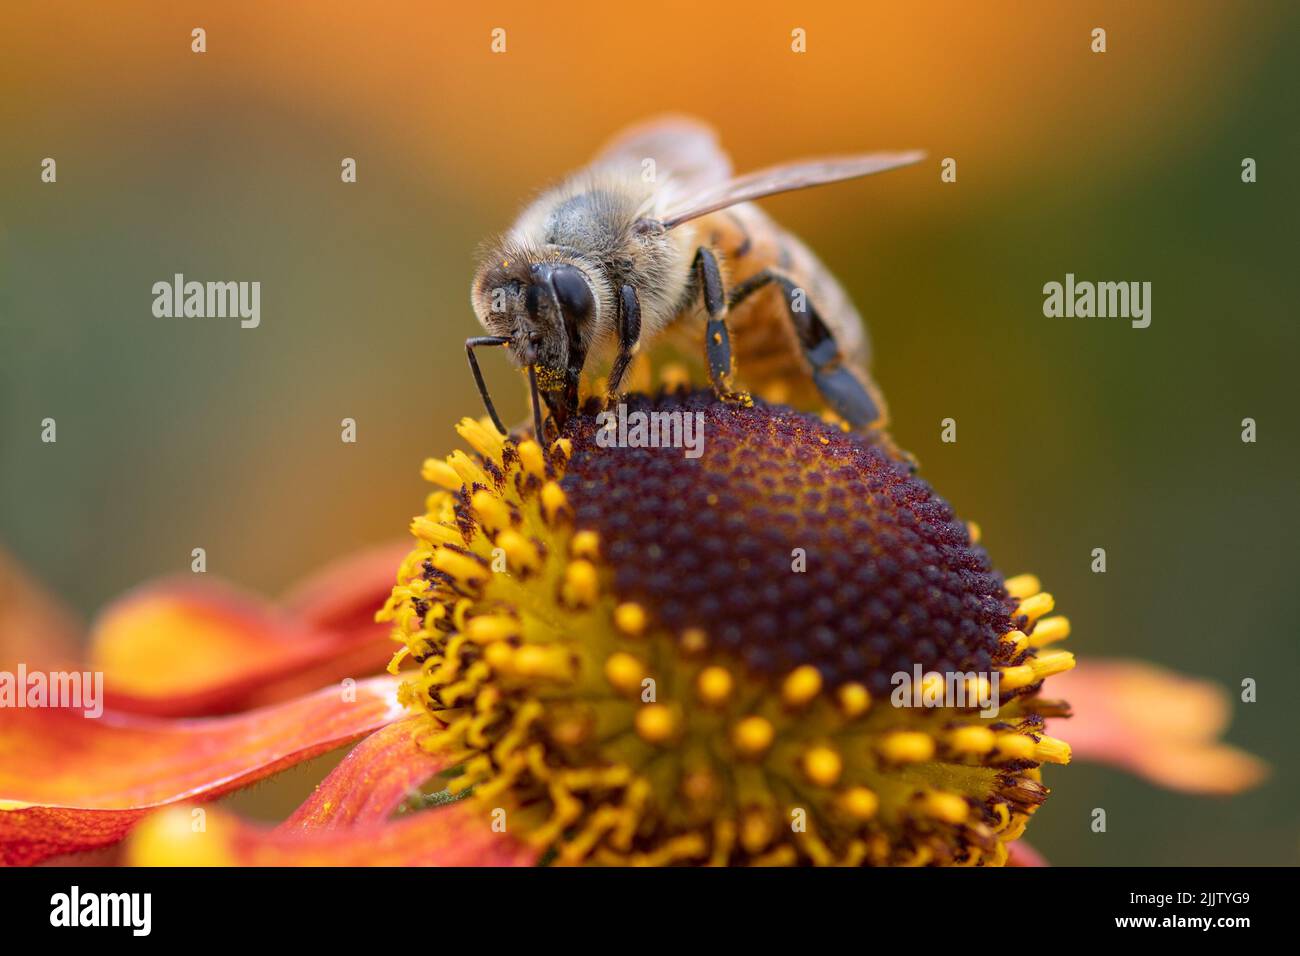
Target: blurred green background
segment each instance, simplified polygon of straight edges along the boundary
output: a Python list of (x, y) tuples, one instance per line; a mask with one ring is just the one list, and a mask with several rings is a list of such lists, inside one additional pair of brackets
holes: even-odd
[[(192, 547), (206, 547), (210, 572), (270, 595), (347, 550), (399, 537), (422, 502), (421, 458), (451, 450), (455, 419), (481, 413), (460, 345), (477, 328), (467, 300), (475, 248), (535, 190), (585, 160), (620, 125), (666, 109), (695, 113), (716, 124), (742, 169), (818, 152), (925, 147), (932, 160), (911, 170), (765, 203), (839, 274), (869, 323), (897, 440), (920, 456), (922, 475), (983, 529), (985, 543), (1004, 572), (1036, 571), (1073, 621), (1075, 653), (1139, 658), (1236, 687), (1244, 676), (1259, 681), (1259, 703), (1237, 706), (1229, 738), (1272, 762), (1275, 776), (1259, 790), (1227, 801), (1170, 794), (1115, 771), (1080, 764), (1048, 773), (1056, 794), (1030, 827), (1030, 840), (1057, 864), (1295, 864), (1300, 847), (1297, 823), (1295, 541), (1297, 529), (1296, 250), (1300, 9), (1288, 3), (1020, 4), (821, 5), (806, 13), (782, 4), (670, 4), (553, 12), (423, 5), (134, 5), (129, 12), (88, 3), (6, 4), (0, 26), (0, 541), (85, 616), (139, 581), (188, 569)], [(179, 272), (192, 279), (262, 281), (261, 328), (242, 331), (235, 319), (155, 319), (150, 286)], [(1070, 271), (1081, 279), (1152, 282), (1152, 326), (1137, 331), (1121, 320), (1044, 318), (1042, 286)], [(523, 394), (502, 361), (488, 360), (488, 377), (508, 420), (524, 414)], [(1091, 834), (1089, 812), (1107, 807), (1110, 832)], [(339, 182), (342, 157), (358, 160), (358, 183)], [(957, 159), (957, 183), (940, 183), (940, 158)], [(338, 440), (343, 417), (358, 421), (357, 445)], [(1108, 573), (1089, 572), (1092, 548), (1107, 549)], [(490, 30), (507, 29), (507, 53), (489, 52)], [(40, 182), (42, 158), (57, 159), (58, 183)], [(958, 443), (939, 442), (944, 417), (957, 419)], [(57, 419), (58, 443), (40, 443), (43, 418)], [(207, 29), (208, 53), (190, 52), (194, 26)], [(1258, 421), (1258, 443), (1239, 440), (1243, 417)], [(808, 53), (790, 52), (792, 28), (807, 30)], [(1240, 162), (1257, 159), (1259, 182), (1242, 184)], [(1107, 53), (1089, 51), (1095, 26), (1107, 29)]]

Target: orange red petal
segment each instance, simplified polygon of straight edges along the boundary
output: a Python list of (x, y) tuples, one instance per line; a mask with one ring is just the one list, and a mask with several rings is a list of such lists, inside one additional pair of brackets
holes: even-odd
[[(329, 628), (220, 584), (173, 583), (146, 586), (113, 603), (99, 618), (92, 633), (88, 666), (104, 673), (107, 704), (115, 710), (164, 716), (192, 716), (230, 712), (288, 699), (347, 676), (360, 677), (381, 672), (392, 655), (385, 627), (375, 624)], [(383, 601), (380, 597), (370, 611), (371, 617)]]
[(1139, 661), (1084, 659), (1074, 671), (1053, 676), (1047, 685), (1051, 695), (1070, 701), (1073, 718), (1048, 721), (1048, 732), (1068, 740), (1076, 757), (1116, 765), (1170, 789), (1213, 794), (1232, 794), (1256, 785), (1269, 774), (1267, 765), (1253, 755), (1218, 740), (1230, 721), (1230, 698), (1225, 690), (1209, 682), (1180, 675)]
[(420, 811), (390, 822), (372, 822), (330, 829), (292, 829), (259, 827), (213, 808), (204, 812), (201, 831), (190, 807), (177, 807), (152, 816), (136, 829), (126, 847), (126, 861), (131, 865), (156, 866), (484, 866), (491, 867), (536, 865), (540, 853), (494, 825), (490, 810), (469, 799), (436, 809)]
[(1013, 842), (1008, 845), (1008, 858), (1005, 865), (1015, 867), (1045, 867), (1049, 865), (1042, 855), (1022, 839)]
[(77, 711), (46, 709), (6, 709), (0, 713), (0, 863), (32, 863), (51, 856), (94, 848), (117, 841), (147, 811), (180, 801), (213, 798), (362, 736), (404, 716), (396, 700), (396, 679), (384, 677), (356, 682), (351, 688), (329, 687), (300, 699), (232, 717), (168, 720), (107, 712), (98, 720), (86, 718)]
[(415, 735), (428, 724), (419, 716), (412, 716), (382, 728), (360, 742), (280, 828), (286, 830), (328, 829), (370, 824), (387, 820), (406, 797), (448, 765), (446, 756), (431, 754), (417, 744)]

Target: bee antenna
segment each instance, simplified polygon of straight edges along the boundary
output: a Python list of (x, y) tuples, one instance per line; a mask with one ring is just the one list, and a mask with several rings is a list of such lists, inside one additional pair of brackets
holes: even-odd
[[(466, 341), (466, 350), (470, 367), (482, 400), (492, 422), (498, 431), (503, 435), (508, 435), (507, 429), (503, 425), (494, 407), (473, 350), (481, 346), (499, 346), (507, 344), (512, 340), (508, 337), (496, 336), (469, 337)], [(534, 384), (534, 402), (536, 397), (536, 390)]]
[(537, 384), (536, 365), (531, 363), (528, 367), (528, 372), (535, 433), (535, 437), (539, 444), (545, 447), (545, 439), (543, 430), (540, 398)]

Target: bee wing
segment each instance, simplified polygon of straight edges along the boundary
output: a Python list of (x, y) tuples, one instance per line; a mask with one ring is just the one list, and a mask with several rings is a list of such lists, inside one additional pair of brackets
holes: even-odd
[(660, 218), (665, 228), (671, 229), (685, 222), (727, 207), (772, 195), (856, 178), (912, 164), (924, 158), (922, 150), (893, 153), (878, 153), (797, 161), (768, 168), (735, 178), (670, 204)]
[(715, 131), (704, 122), (682, 115), (666, 115), (629, 126), (617, 134), (601, 148), (590, 164), (590, 168), (611, 169), (630, 177), (643, 177), (647, 169), (646, 160), (654, 160), (653, 174), (660, 203), (672, 202), (726, 183), (734, 173), (731, 161), (720, 145)]

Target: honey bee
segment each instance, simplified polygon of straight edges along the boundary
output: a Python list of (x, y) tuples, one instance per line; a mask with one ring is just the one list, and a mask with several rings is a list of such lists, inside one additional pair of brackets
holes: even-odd
[(657, 339), (702, 342), (711, 386), (723, 400), (748, 401), (736, 383), (737, 371), (747, 386), (764, 391), (776, 385), (792, 403), (820, 400), (856, 429), (880, 428), (886, 421), (885, 405), (869, 373), (870, 346), (862, 320), (839, 283), (804, 244), (752, 203), (769, 195), (861, 177), (917, 162), (924, 154), (914, 151), (802, 160), (736, 177), (711, 128), (691, 118), (669, 116), (630, 127), (601, 149), (591, 163), (530, 203), (509, 231), (489, 245), (473, 280), (470, 300), (487, 334), (466, 340), (470, 367), (492, 422), (504, 434), (473, 351), (480, 346), (506, 346), (517, 366), (528, 371), (536, 435), (544, 436), (540, 395), (558, 429), (578, 409), (580, 376), (591, 357), (612, 356), (607, 380), (608, 400), (616, 400), (622, 380), (638, 348)]

